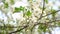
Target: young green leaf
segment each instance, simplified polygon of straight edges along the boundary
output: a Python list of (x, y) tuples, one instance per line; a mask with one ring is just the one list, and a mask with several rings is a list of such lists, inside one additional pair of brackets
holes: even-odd
[(17, 12), (24, 11), (25, 8), (21, 6), (20, 7), (20, 8), (15, 7), (15, 9), (14, 13)]
[(45, 24), (40, 24), (38, 28), (40, 30), (44, 32), (46, 32), (47, 26), (43, 25)]
[(16, 7), (15, 8), (14, 14), (16, 12), (20, 12), (20, 9)]
[(19, 10), (20, 8), (20, 11), (24, 11), (24, 7), (20, 6)]
[(52, 9), (51, 12), (53, 17), (55, 17), (56, 13), (55, 12), (57, 11)]
[(5, 4), (4, 2), (4, 7), (7, 8), (9, 7), (7, 6), (9, 6), (7, 2)]
[(48, 0), (43, 0), (47, 3), (48, 3)]
[(57, 22), (57, 25), (60, 26), (60, 22)]
[(26, 14), (27, 16), (31, 16), (32, 13), (28, 10)]
[(13, 4), (14, 4), (14, 0), (10, 0), (10, 3)]

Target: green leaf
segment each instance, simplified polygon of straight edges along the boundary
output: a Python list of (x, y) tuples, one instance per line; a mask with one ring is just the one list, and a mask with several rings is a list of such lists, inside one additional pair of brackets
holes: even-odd
[(25, 8), (21, 6), (19, 8), (15, 7), (15, 9), (14, 13), (17, 12), (24, 11)]
[(5, 3), (5, 0), (2, 0), (3, 3)]
[(18, 12), (20, 11), (20, 9), (16, 7), (15, 6), (15, 11)]
[(14, 0), (10, 0), (10, 3), (13, 4), (14, 4)]
[(20, 9), (16, 7), (15, 8), (14, 14), (16, 12), (20, 12)]
[(24, 7), (20, 6), (19, 10), (20, 8), (20, 11), (24, 11)]
[(47, 3), (48, 3), (48, 0), (43, 0)]
[(52, 12), (52, 16), (55, 16), (57, 14), (55, 12), (57, 11), (53, 10)]
[(5, 30), (7, 28), (1, 27), (0, 30)]
[(57, 22), (57, 24), (60, 28), (60, 22)]
[(7, 8), (8, 8), (8, 3), (6, 3), (8, 2), (4, 3), (4, 7)]
[(51, 9), (53, 10), (51, 12), (53, 17), (55, 17), (56, 13), (56, 10)]
[(53, 7), (51, 7), (51, 11), (50, 11), (52, 14), (53, 19), (54, 18), (56, 14), (56, 10), (53, 9)]
[(27, 16), (31, 16), (32, 13), (28, 10), (26, 14)]
[(40, 30), (44, 32), (46, 32), (47, 26), (43, 25), (45, 24), (40, 24), (38, 28)]

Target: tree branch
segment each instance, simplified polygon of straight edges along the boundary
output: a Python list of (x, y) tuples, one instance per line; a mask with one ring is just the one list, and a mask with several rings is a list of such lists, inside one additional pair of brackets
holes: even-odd
[(43, 3), (42, 14), (41, 14), (39, 19), (41, 19), (43, 14), (43, 12), (45, 8), (45, 0), (43, 0)]
[(10, 34), (18, 32), (28, 27), (28, 25), (25, 26), (19, 30), (9, 33)]
[[(28, 27), (28, 25), (25, 26), (19, 30), (15, 31), (8, 34), (12, 34), (12, 33), (15, 33), (18, 32)], [(48, 14), (44, 16), (43, 15), (41, 19), (44, 17), (48, 16), (49, 15), (53, 14), (53, 13)], [(36, 23), (36, 24), (34, 24), (34, 26), (38, 25), (43, 23)], [(55, 22), (55, 21), (52, 21), (47, 23)], [(54, 13), (59, 12), (60, 10), (59, 10)], [(43, 24), (45, 24), (44, 22)], [(57, 21), (57, 20), (56, 20)]]

